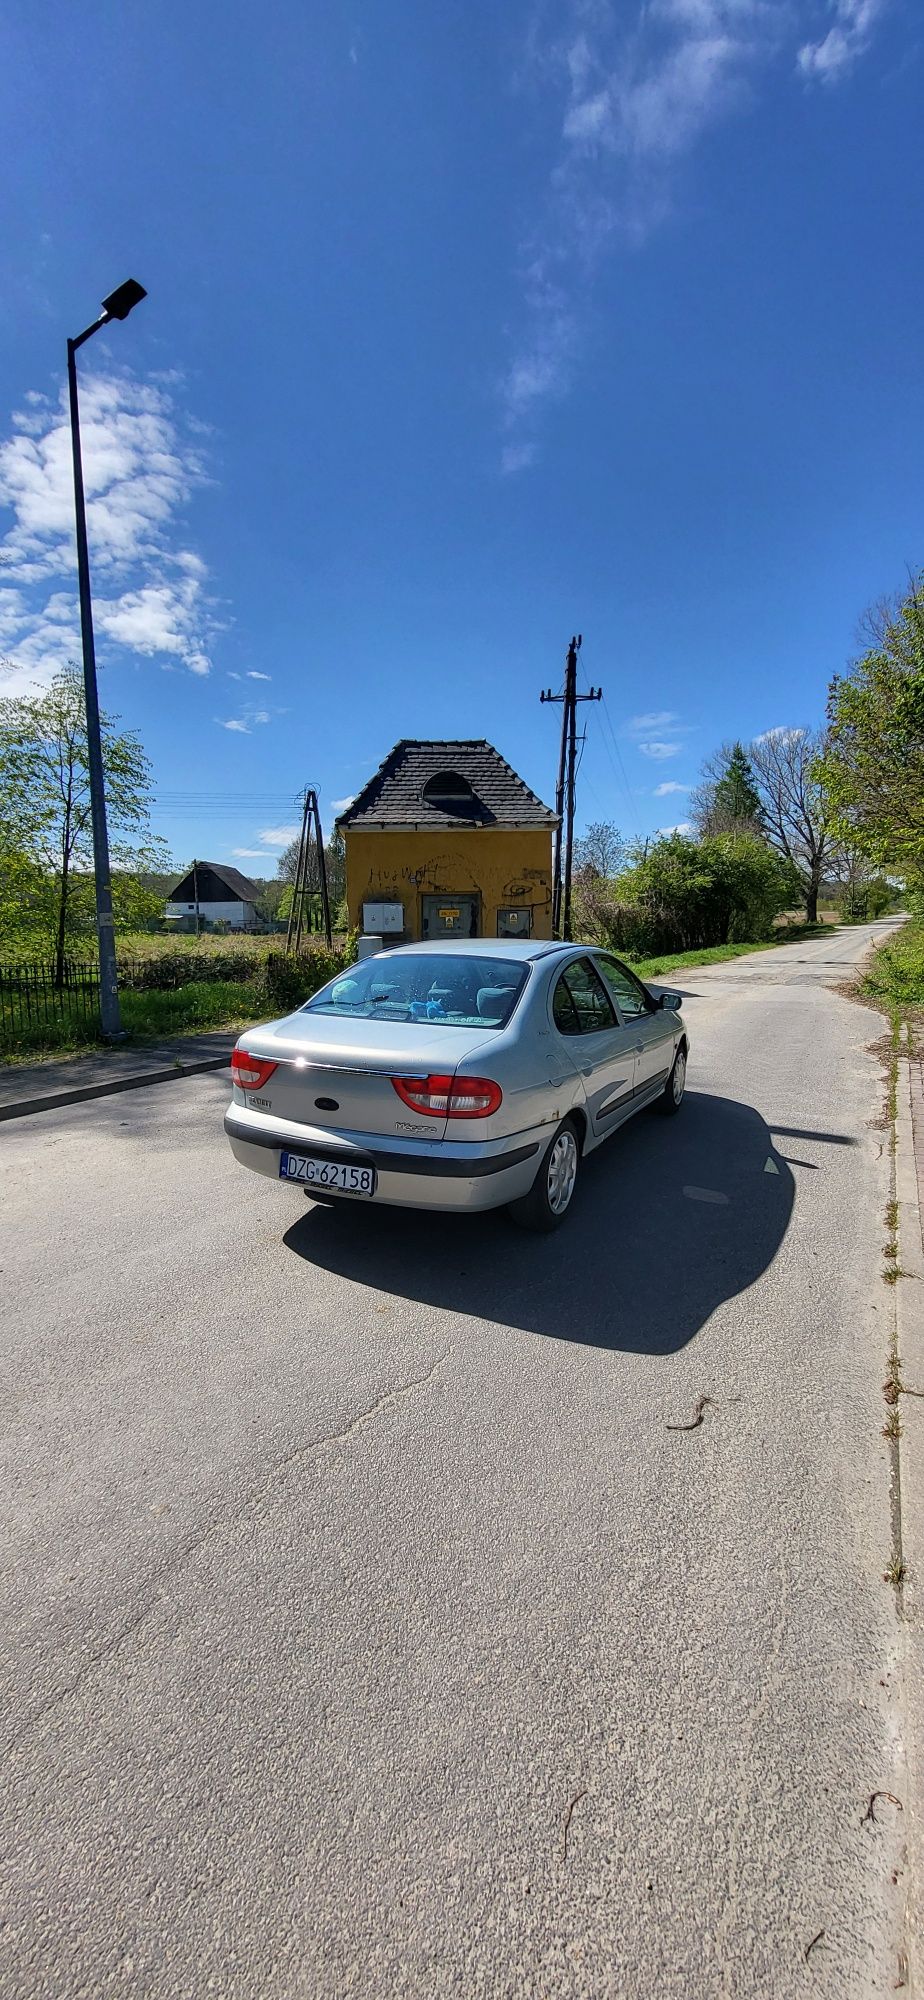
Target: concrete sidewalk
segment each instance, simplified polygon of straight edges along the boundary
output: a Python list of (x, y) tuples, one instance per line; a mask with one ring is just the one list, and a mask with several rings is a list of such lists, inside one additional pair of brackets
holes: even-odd
[(237, 1038), (234, 1032), (222, 1031), (179, 1037), (169, 1042), (126, 1048), (103, 1049), (78, 1056), (25, 1065), (9, 1064), (0, 1069), (0, 1122), (61, 1107), (68, 1104), (225, 1067)]

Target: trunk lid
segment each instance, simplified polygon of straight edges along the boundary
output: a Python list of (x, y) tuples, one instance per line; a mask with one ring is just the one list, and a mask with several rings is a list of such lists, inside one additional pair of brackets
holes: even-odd
[(459, 1064), (492, 1039), (483, 1029), (445, 1028), (438, 1024), (393, 1022), (296, 1013), (280, 1021), (250, 1030), (240, 1036), (240, 1046), (279, 1065), (261, 1090), (235, 1091), (235, 1096), (254, 1110), (303, 1125), (359, 1134), (417, 1136), (425, 1141), (442, 1139), (449, 1120), (417, 1113), (402, 1101), (392, 1084), (392, 1076), (452, 1075)]

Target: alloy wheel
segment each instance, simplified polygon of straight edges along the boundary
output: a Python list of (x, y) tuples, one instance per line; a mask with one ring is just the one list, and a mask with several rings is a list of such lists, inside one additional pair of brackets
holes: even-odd
[(548, 1173), (548, 1196), (549, 1206), (555, 1216), (562, 1214), (569, 1205), (573, 1192), (577, 1173), (578, 1157), (576, 1139), (571, 1129), (564, 1129), (557, 1136), (549, 1158)]

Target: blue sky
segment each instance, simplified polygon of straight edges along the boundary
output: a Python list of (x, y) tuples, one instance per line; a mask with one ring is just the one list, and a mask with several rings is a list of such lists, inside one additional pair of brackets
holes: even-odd
[(859, 613), (922, 560), (922, 22), (918, 0), (462, 0), (324, 0), (255, 11), (232, 0), (129, 10), (109, 0), (51, 1), (0, 24), (0, 95), (8, 192), (0, 218), (0, 652), (7, 691), (36, 684), (78, 647), (67, 442), (60, 409), (65, 339), (95, 317), (100, 297), (130, 273), (150, 292), (129, 322), (98, 335), (81, 356), (92, 561), (104, 703), (140, 732), (155, 767), (158, 827), (180, 863), (197, 854), (271, 874), (301, 786), (316, 783), (327, 822), (400, 735), (489, 736), (547, 800), (554, 794), (558, 713), (539, 706), (539, 688), (559, 680), (569, 633), (582, 629), (585, 674), (605, 688), (606, 708), (587, 707), (580, 819), (613, 818), (627, 834), (681, 822), (700, 760), (721, 738), (821, 720), (828, 680), (854, 648)]

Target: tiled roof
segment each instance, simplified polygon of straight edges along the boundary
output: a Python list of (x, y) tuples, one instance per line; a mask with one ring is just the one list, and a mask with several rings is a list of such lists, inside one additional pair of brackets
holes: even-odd
[[(337, 825), (347, 828), (358, 825), (395, 827), (414, 826), (555, 826), (556, 818), (487, 740), (403, 740), (397, 743), (348, 809), (339, 816)], [(423, 796), (428, 782), (442, 773), (455, 773), (469, 784), (472, 799), (441, 802)]]
[[(236, 868), (227, 864), (198, 860), (196, 866), (200, 882), (200, 892), (206, 887), (203, 879), (206, 871), (219, 878), (230, 891), (230, 900), (238, 899), (247, 902), (255, 902), (260, 893), (254, 883), (247, 878)], [(166, 900), (191, 900), (194, 892), (192, 888), (193, 873), (192, 869), (175, 886)], [(188, 888), (188, 893), (178, 897), (178, 891)]]

